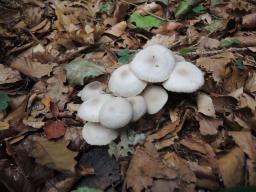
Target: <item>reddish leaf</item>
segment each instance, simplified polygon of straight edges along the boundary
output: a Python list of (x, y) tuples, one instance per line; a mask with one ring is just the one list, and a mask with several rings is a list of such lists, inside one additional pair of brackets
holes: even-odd
[(51, 122), (47, 124), (44, 128), (44, 132), (45, 132), (47, 138), (50, 139), (58, 138), (64, 135), (66, 131), (66, 129), (64, 123), (61, 121), (53, 121), (55, 122)]

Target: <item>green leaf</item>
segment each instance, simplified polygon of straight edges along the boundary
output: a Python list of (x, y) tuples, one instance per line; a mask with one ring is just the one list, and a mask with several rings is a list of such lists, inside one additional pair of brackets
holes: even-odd
[(234, 60), (236, 61), (234, 62), (237, 69), (242, 70), (246, 69), (245, 68), (244, 64), (243, 63), (240, 59), (236, 59), (238, 60)]
[(227, 48), (235, 45), (239, 45), (240, 43), (241, 42), (237, 39), (222, 39), (221, 42), (221, 46)]
[(223, 20), (214, 20), (212, 23), (206, 26), (205, 25), (205, 29), (212, 33), (213, 32), (217, 31), (221, 26), (222, 28), (222, 26), (224, 22)]
[(104, 192), (102, 190), (94, 188), (85, 187), (81, 187), (77, 189), (71, 192)]
[(206, 9), (201, 2), (200, 4), (199, 4), (191, 10), (194, 10), (192, 11), (198, 14), (200, 13), (204, 13), (206, 10)]
[(175, 17), (177, 18), (181, 18), (187, 15), (187, 13), (189, 13), (190, 12), (191, 14), (190, 10), (194, 7), (200, 2), (202, 1), (200, 0), (182, 0), (184, 1), (180, 1), (178, 6), (175, 12)]
[(129, 22), (131, 23), (135, 23), (136, 27), (141, 28), (148, 28), (157, 27), (157, 28), (161, 25), (161, 21), (158, 19), (152, 16), (143, 16), (137, 13), (133, 13), (129, 18)]
[(107, 3), (103, 4), (100, 6), (100, 13), (107, 14), (108, 13), (110, 9), (110, 5)]
[(214, 6), (221, 4), (225, 3), (224, 2), (223, 0), (211, 0), (211, 5)]
[(183, 57), (184, 56), (191, 52), (195, 50), (195, 48), (189, 47), (185, 48), (182, 48), (180, 51), (180, 53)]
[(10, 100), (9, 96), (6, 94), (0, 93), (0, 111), (2, 111), (6, 109), (8, 107)]
[(105, 73), (106, 72), (104, 67), (100, 65), (96, 64), (85, 59), (79, 58), (78, 58), (65, 65), (65, 69), (67, 73), (67, 78), (70, 84), (77, 85), (84, 85), (84, 80), (92, 77), (96, 77)]
[(118, 57), (118, 62), (125, 64), (128, 64), (131, 59), (133, 58), (134, 54), (131, 54), (128, 48), (126, 48), (122, 50), (117, 53)]

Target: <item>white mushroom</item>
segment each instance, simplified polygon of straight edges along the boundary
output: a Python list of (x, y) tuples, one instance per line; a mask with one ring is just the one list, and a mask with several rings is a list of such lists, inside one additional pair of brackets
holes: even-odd
[(112, 73), (108, 84), (110, 91), (112, 91), (114, 95), (119, 96), (126, 97), (130, 97), (135, 96), (141, 93), (146, 86), (146, 82), (143, 81), (137, 78), (131, 71), (128, 65), (123, 65), (117, 69)]
[(85, 86), (78, 94), (79, 97), (81, 97), (81, 100), (84, 101), (85, 101), (97, 95), (103, 94), (104, 93), (104, 89), (106, 88), (105, 84), (102, 83), (98, 81), (94, 81), (90, 83)]
[(158, 86), (148, 86), (143, 93), (143, 95), (145, 99), (147, 106), (147, 110), (149, 114), (154, 114), (160, 111), (166, 103), (168, 99), (168, 95), (167, 93), (162, 87)]
[(190, 62), (182, 61), (183, 62), (178, 62), (175, 67), (168, 80), (163, 83), (163, 87), (169, 91), (176, 92), (180, 92), (189, 93), (194, 92), (200, 88), (204, 83), (204, 74), (198, 67), (191, 63)]
[(79, 107), (77, 115), (79, 117), (85, 121), (95, 122), (99, 122), (99, 114), (101, 109), (104, 104), (110, 100), (113, 96), (109, 94), (101, 94), (103, 95), (98, 95), (86, 101)]
[(105, 127), (112, 129), (117, 129), (125, 126), (131, 121), (132, 117), (132, 107), (128, 100), (125, 99), (120, 97), (115, 97), (113, 98), (103, 105), (100, 111), (99, 119), (101, 124)]
[(146, 113), (147, 109), (146, 103), (144, 97), (140, 96), (136, 96), (134, 97), (130, 97), (126, 99), (131, 103), (133, 111), (133, 116), (132, 120), (133, 122), (138, 120)]
[(173, 54), (172, 51), (165, 47), (161, 45), (155, 44), (157, 45), (152, 45), (147, 47), (136, 54), (133, 60), (130, 64), (130, 68), (133, 73), (140, 79), (149, 82), (162, 82), (168, 79), (170, 74), (172, 71), (175, 65), (175, 59)]
[(84, 126), (82, 130), (82, 136), (88, 144), (93, 145), (106, 145), (118, 137), (118, 135), (117, 131), (106, 128), (101, 125), (97, 123), (95, 123), (87, 122)]

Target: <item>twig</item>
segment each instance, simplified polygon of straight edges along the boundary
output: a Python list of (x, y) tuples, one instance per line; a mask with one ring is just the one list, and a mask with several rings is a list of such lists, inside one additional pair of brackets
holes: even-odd
[(215, 50), (209, 51), (204, 51), (206, 50), (191, 52), (186, 54), (187, 56), (191, 56), (204, 55), (212, 55), (219, 54), (225, 52), (239, 52), (246, 51), (249, 49), (247, 48), (230, 48), (228, 49)]
[[(164, 21), (173, 22), (176, 20), (171, 20), (163, 18), (152, 13), (146, 10), (142, 9), (143, 11), (152, 16), (158, 19)], [(128, 2), (124, 0), (119, 0), (122, 2), (133, 6), (137, 7), (139, 6), (133, 3), (129, 2)]]

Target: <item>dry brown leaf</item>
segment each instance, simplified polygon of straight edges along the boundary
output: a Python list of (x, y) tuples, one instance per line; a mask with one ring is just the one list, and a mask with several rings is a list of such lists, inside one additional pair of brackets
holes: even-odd
[(0, 131), (4, 130), (9, 129), (10, 126), (8, 122), (2, 121), (0, 121)]
[(69, 98), (69, 94), (72, 90), (73, 89), (69, 86), (65, 86), (64, 83), (65, 81), (66, 83), (66, 75), (63, 67), (59, 67), (55, 69), (53, 73), (54, 75), (50, 78), (47, 81), (48, 86), (47, 87), (47, 91), (46, 96), (47, 96), (51, 97), (52, 101), (57, 104), (60, 110), (63, 110), (65, 105)]
[(204, 93), (199, 93), (197, 97), (197, 104), (198, 112), (199, 112), (207, 116), (215, 118), (216, 114), (215, 116), (215, 110), (212, 99), (210, 96)]
[(256, 168), (256, 164), (255, 161), (248, 159), (247, 159), (246, 163), (248, 171), (249, 177), (248, 182), (250, 187), (251, 186), (256, 186), (256, 178), (255, 180), (256, 176), (256, 170), (255, 172)]
[(127, 188), (132, 188), (134, 192), (140, 192), (152, 186), (154, 178), (155, 179), (160, 179), (171, 180), (176, 178), (177, 177), (177, 173), (172, 169), (165, 166), (161, 160), (159, 155), (156, 149), (152, 143), (145, 143), (145, 148), (140, 146), (137, 147), (135, 151), (131, 161), (128, 169), (126, 178), (127, 184)]
[(48, 122), (44, 128), (44, 133), (45, 131), (46, 138), (50, 139), (54, 139), (64, 136), (66, 131), (66, 128), (63, 122), (61, 121), (55, 121), (53, 122)]
[(31, 116), (27, 118), (25, 118), (22, 120), (23, 124), (31, 127), (36, 128), (38, 129), (43, 127), (45, 124), (45, 122), (44, 122), (40, 119), (35, 118)]
[(45, 138), (36, 136), (33, 136), (29, 138), (31, 141), (31, 149), (29, 152), (31, 157), (35, 158), (36, 162), (40, 164), (57, 170), (63, 172), (74, 172), (74, 169), (77, 162), (73, 159), (79, 153), (71, 151), (66, 147), (69, 143), (69, 141), (62, 140), (54, 141), (50, 141)]
[(210, 38), (206, 36), (202, 36), (199, 41), (200, 42), (199, 45), (200, 48), (211, 49), (216, 49), (220, 47), (220, 41), (216, 39)]
[(232, 187), (240, 185), (243, 179), (244, 171), (245, 160), (244, 159), (244, 154), (242, 150), (240, 148), (236, 147), (235, 148), (225, 155), (217, 160), (218, 166), (219, 168), (220, 176), (222, 176), (224, 183), (225, 186), (228, 187)]
[(240, 41), (240, 46), (247, 47), (252, 47), (256, 46), (256, 33), (254, 32), (240, 32), (236, 33), (232, 38), (226, 38), (232, 40), (232, 39), (236, 39)]
[(223, 121), (221, 120), (210, 118), (209, 118), (201, 115), (197, 117), (197, 119), (199, 122), (200, 127), (199, 129), (201, 134), (205, 136), (208, 135), (216, 135), (218, 132), (218, 127), (222, 125), (223, 125)]
[(227, 65), (235, 59), (235, 57), (233, 53), (227, 52), (223, 52), (225, 53), (215, 55), (210, 57), (200, 57), (200, 58), (196, 60), (197, 65), (206, 70), (207, 72), (212, 73), (213, 77), (214, 80), (218, 83), (222, 82), (226, 75), (226, 69)]
[(196, 40), (197, 42), (200, 36), (199, 32), (197, 31), (195, 27), (191, 26), (189, 27), (188, 28), (186, 34), (187, 34), (187, 38), (188, 44), (193, 44)]
[(12, 61), (10, 65), (11, 67), (16, 69), (24, 74), (34, 78), (40, 78), (44, 76), (49, 75), (53, 68), (53, 67), (57, 65), (53, 63), (49, 64), (46, 63), (44, 64), (36, 60), (36, 54), (46, 55), (47, 54), (45, 50), (41, 45), (37, 45), (37, 46), (31, 48), (25, 51), (19, 55)]
[(251, 92), (252, 93), (256, 92), (256, 72), (250, 72), (249, 75), (248, 79), (246, 83), (245, 88)]
[(193, 138), (188, 138), (180, 140), (180, 144), (193, 151), (196, 151), (204, 155), (206, 155), (210, 158), (214, 158), (215, 156), (215, 154), (212, 147), (210, 145), (199, 139)]
[(231, 111), (235, 110), (238, 105), (238, 101), (233, 97), (229, 96), (215, 96), (217, 97), (212, 97), (213, 102), (214, 106), (216, 112), (218, 113), (233, 112)]
[(153, 32), (158, 34), (165, 35), (170, 35), (174, 33), (174, 31), (178, 29), (183, 27), (183, 24), (176, 22), (168, 22), (162, 25), (157, 29), (153, 30)]
[(252, 29), (256, 27), (256, 13), (251, 13), (253, 14), (249, 14), (244, 16), (243, 15), (242, 22), (243, 27), (247, 28)]
[(251, 160), (255, 161), (256, 159), (256, 149), (254, 145), (251, 133), (246, 131), (231, 131), (227, 133), (229, 134), (228, 135), (232, 136), (236, 143), (244, 152), (244, 153), (248, 155)]
[(125, 31), (127, 27), (127, 23), (126, 21), (122, 21), (122, 22), (116, 24), (109, 29), (105, 31), (105, 33), (110, 34), (114, 36), (118, 37), (125, 33)]
[(14, 83), (20, 80), (21, 80), (21, 78), (20, 74), (17, 70), (13, 70), (12, 68), (5, 66), (2, 64), (0, 64), (0, 84), (10, 83)]
[(171, 47), (174, 43), (176, 40), (176, 36), (174, 35), (170, 36), (158, 34), (154, 36), (149, 40), (147, 42), (144, 46), (144, 48), (150, 46), (150, 45), (159, 44), (167, 47)]
[(155, 133), (147, 136), (146, 140), (150, 142), (152, 142), (156, 140), (158, 140), (164, 137), (169, 134), (173, 133), (176, 129), (180, 122), (179, 120), (175, 121), (177, 122), (169, 123), (161, 129)]

